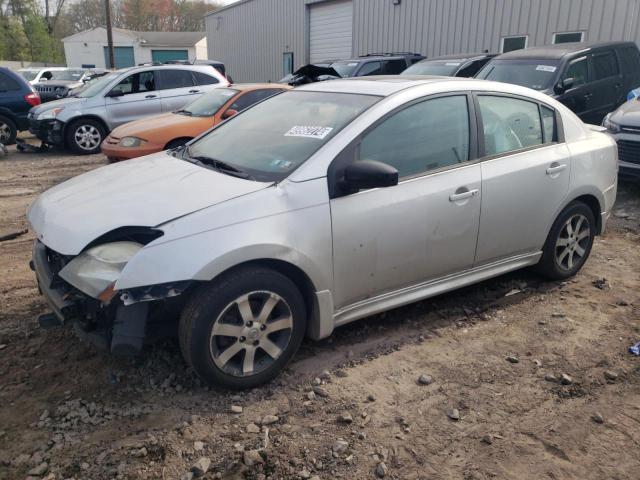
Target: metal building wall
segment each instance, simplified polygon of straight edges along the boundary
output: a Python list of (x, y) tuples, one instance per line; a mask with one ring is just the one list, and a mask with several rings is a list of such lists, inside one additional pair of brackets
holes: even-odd
[(354, 54), (363, 54), (371, 52), (414, 51), (425, 54), (429, 57), (453, 53), (488, 50), (499, 51), (501, 36), (529, 34), (528, 46), (551, 44), (554, 32), (585, 30), (585, 41), (614, 40), (640, 40), (638, 17), (640, 0), (402, 0), (398, 6), (389, 0), (354, 0)]
[(222, 61), (235, 82), (276, 81), (282, 78), (283, 52), (290, 51), (294, 52), (294, 64), (296, 68), (305, 64), (305, 17), (306, 7), (303, 0), (248, 0), (206, 16), (205, 23), (209, 58)]

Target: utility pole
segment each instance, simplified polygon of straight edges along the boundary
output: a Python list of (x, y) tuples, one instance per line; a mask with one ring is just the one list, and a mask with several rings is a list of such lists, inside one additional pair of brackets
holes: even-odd
[(108, 47), (107, 45), (108, 53), (108, 68), (115, 68), (114, 51), (112, 33), (111, 15), (110, 8), (110, 0), (105, 0), (106, 14), (106, 21), (107, 39)]

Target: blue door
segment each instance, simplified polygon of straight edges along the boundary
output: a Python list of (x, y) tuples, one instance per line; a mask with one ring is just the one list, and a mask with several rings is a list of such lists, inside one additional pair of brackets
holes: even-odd
[(182, 60), (188, 60), (188, 50), (152, 50), (152, 61), (155, 63), (164, 63), (169, 61)]
[[(124, 68), (135, 66), (134, 51), (133, 47), (114, 47), (114, 56), (115, 68), (119, 69)], [(108, 69), (110, 66), (108, 48), (104, 47), (105, 64)]]

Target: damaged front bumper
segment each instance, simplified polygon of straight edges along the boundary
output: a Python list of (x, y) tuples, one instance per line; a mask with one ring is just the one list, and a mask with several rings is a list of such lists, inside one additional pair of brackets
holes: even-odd
[(43, 142), (52, 145), (62, 145), (64, 142), (64, 123), (56, 119), (36, 120), (33, 114), (31, 112), (28, 117), (29, 121), (29, 131)]
[(33, 247), (33, 255), (30, 266), (35, 273), (39, 289), (47, 301), (57, 321), (53, 322), (51, 315), (43, 315), (39, 318), (41, 326), (50, 327), (54, 323), (59, 325), (72, 324), (80, 337), (100, 348), (121, 355), (130, 355), (139, 353), (148, 338), (170, 333), (181, 308), (182, 298), (178, 298), (189, 286), (191, 282), (180, 282), (169, 285), (158, 285), (133, 289), (121, 292), (107, 304), (80, 291), (60, 277), (59, 273), (74, 257), (62, 255), (50, 249), (42, 241), (36, 240)]

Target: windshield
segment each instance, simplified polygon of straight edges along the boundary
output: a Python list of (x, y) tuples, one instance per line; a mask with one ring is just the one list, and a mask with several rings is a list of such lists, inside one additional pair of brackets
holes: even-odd
[(353, 76), (358, 65), (358, 62), (335, 62), (330, 65), (341, 77), (349, 77)]
[(411, 66), (402, 72), (403, 75), (428, 75), (449, 76), (453, 76), (458, 69), (462, 64), (462, 60), (451, 60), (447, 61), (438, 61), (420, 62)]
[(38, 73), (38, 71), (28, 70), (19, 70), (18, 73), (24, 78), (28, 81), (31, 81), (35, 79)]
[(202, 96), (178, 112), (185, 112), (193, 116), (200, 117), (207, 117), (212, 116), (233, 96), (238, 92), (238, 90), (227, 88), (218, 88), (213, 91)]
[(51, 71), (52, 75), (51, 80), (70, 81), (74, 80), (79, 81), (82, 77), (85, 71), (81, 70), (65, 70), (61, 71)]
[(94, 96), (100, 93), (103, 89), (120, 75), (117, 71), (112, 73), (108, 74), (90, 81), (86, 85), (80, 93), (78, 93), (77, 97), (84, 98), (89, 98)]
[(537, 90), (544, 90), (550, 87), (558, 69), (560, 61), (540, 59), (542, 60), (494, 60), (488, 63), (475, 77), (478, 78), (519, 85)]
[(185, 154), (192, 158), (205, 157), (217, 160), (249, 175), (259, 181), (278, 181), (285, 178), (354, 119), (381, 98), (375, 96), (324, 92), (289, 91), (266, 100), (231, 118), (191, 145)]

